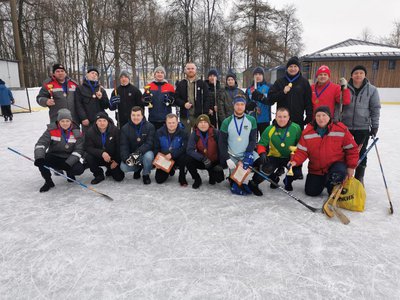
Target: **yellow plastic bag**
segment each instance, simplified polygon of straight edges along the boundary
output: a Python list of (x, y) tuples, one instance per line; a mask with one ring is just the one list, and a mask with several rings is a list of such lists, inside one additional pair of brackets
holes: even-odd
[(348, 210), (361, 212), (365, 210), (366, 193), (364, 187), (360, 181), (353, 177), (352, 177), (346, 181), (341, 193), (340, 197), (339, 197), (337, 202), (337, 206)]

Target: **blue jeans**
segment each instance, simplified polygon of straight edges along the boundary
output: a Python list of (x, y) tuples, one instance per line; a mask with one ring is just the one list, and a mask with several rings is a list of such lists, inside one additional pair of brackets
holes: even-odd
[[(154, 158), (154, 154), (152, 151), (147, 151), (142, 157), (141, 159), (141, 163), (143, 166), (143, 175), (150, 175), (151, 169), (152, 169), (152, 165)], [(142, 167), (140, 166), (128, 166), (125, 162), (121, 162), (121, 163), (120, 167), (122, 171), (126, 173), (129, 172), (135, 172), (140, 171), (140, 170)]]

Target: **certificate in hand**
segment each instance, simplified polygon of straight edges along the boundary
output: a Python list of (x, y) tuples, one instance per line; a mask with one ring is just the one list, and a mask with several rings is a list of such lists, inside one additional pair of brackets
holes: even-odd
[(249, 169), (245, 170), (244, 168), (243, 170), (242, 164), (238, 163), (235, 169), (230, 176), (230, 178), (234, 181), (240, 186), (241, 186), (244, 181), (251, 172), (251, 170)]
[(169, 173), (173, 166), (175, 162), (174, 160), (168, 160), (165, 155), (159, 152), (156, 156), (153, 162), (153, 165), (157, 168)]

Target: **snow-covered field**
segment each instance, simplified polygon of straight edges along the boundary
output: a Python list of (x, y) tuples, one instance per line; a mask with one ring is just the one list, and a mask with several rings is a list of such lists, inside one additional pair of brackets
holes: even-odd
[[(10, 146), (32, 157), (34, 144), (44, 130), (48, 117), (47, 111), (16, 115), (13, 123), (0, 122), (0, 299), (400, 299), (400, 196), (399, 180), (400, 142), (397, 131), (400, 106), (385, 105), (382, 110), (379, 148), (395, 211), (391, 217), (388, 213), (388, 203), (375, 151), (370, 152), (366, 177), (367, 207), (364, 213), (346, 212), (352, 222), (346, 226), (319, 213), (313, 213), (278, 190), (270, 190), (269, 184), (263, 183), (264, 197), (234, 197), (229, 191), (226, 183), (210, 187), (205, 178), (199, 191), (195, 191), (190, 187), (192, 180), (188, 175), (189, 187), (183, 188), (178, 185), (177, 178), (173, 178), (163, 185), (152, 184), (145, 187), (141, 181), (134, 181), (130, 173), (121, 184), (108, 179), (95, 187), (113, 197), (116, 201), (110, 202), (83, 188), (60, 177), (53, 177), (57, 187), (46, 193), (38, 193), (43, 181), (37, 168), (29, 161), (7, 150)], [(324, 197), (311, 198), (304, 195), (304, 180), (295, 182), (293, 193), (314, 206), (321, 206)], [(93, 175), (87, 170), (78, 180), (89, 183)]]

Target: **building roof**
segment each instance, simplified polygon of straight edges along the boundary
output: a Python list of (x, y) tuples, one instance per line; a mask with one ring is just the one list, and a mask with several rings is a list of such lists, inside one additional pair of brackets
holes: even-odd
[(302, 61), (317, 60), (342, 60), (351, 58), (352, 59), (381, 58), (400, 59), (400, 48), (393, 46), (388, 45), (369, 42), (353, 39), (349, 39), (342, 42), (333, 45), (302, 57)]

